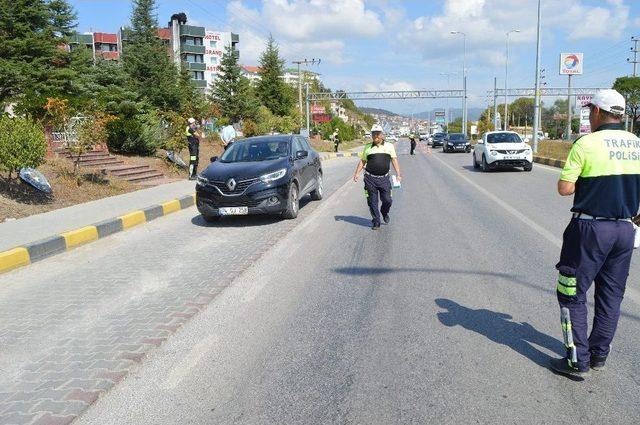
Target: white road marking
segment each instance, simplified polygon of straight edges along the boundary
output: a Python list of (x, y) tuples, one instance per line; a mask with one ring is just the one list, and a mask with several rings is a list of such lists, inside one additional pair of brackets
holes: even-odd
[[(515, 217), (524, 223), (558, 248), (562, 248), (562, 240), (535, 222), (525, 215), (491, 193), (464, 175), (436, 155), (431, 156), (436, 159), (451, 171), (485, 196), (493, 201)], [(637, 290), (627, 285), (625, 296), (640, 306), (640, 292)]]

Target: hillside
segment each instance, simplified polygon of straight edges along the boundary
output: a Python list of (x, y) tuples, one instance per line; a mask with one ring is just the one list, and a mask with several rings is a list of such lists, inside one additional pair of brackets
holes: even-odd
[(369, 114), (385, 115), (390, 116), (399, 116), (399, 114), (383, 109), (378, 108), (366, 107), (360, 107), (359, 109), (363, 112)]

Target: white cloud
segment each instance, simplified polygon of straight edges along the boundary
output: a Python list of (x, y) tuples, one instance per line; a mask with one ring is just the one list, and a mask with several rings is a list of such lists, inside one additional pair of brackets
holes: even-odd
[(397, 81), (383, 80), (382, 82), (374, 83), (367, 83), (363, 86), (364, 91), (391, 91), (412, 90), (416, 90), (416, 87), (412, 83), (405, 81)]
[(243, 62), (256, 62), (264, 48), (268, 35), (272, 34), (278, 43), (282, 54), (288, 59), (320, 57), (324, 61), (335, 63), (343, 63), (347, 61), (344, 55), (346, 40), (352, 41), (359, 38), (375, 37), (383, 33), (383, 25), (378, 14), (367, 8), (363, 0), (263, 0), (260, 9), (249, 8), (240, 0), (228, 2), (227, 9), (229, 24), (241, 37), (240, 51)]
[[(461, 60), (462, 53), (462, 35), (450, 35), (451, 30), (466, 32), (468, 63), (474, 63), (481, 66), (494, 66), (504, 62), (505, 33), (512, 29), (521, 29), (520, 33), (511, 34), (510, 38), (512, 45), (535, 42), (537, 4), (537, 0), (512, 0), (506, 4), (504, 0), (446, 0), (441, 14), (430, 16), (421, 16), (400, 24), (397, 39), (402, 48), (414, 51), (428, 62), (437, 62), (446, 56), (449, 62), (452, 54)], [(573, 40), (593, 38), (618, 39), (629, 24), (629, 8), (623, 0), (609, 0), (600, 2), (600, 6), (590, 6), (583, 0), (546, 0), (543, 4), (543, 35), (548, 38), (556, 31), (565, 32), (569, 39)]]

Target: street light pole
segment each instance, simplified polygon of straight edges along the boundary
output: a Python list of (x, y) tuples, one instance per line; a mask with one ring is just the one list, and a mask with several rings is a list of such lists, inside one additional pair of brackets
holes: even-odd
[(508, 128), (508, 100), (507, 96), (508, 84), (508, 75), (509, 53), (509, 35), (512, 33), (518, 33), (521, 31), (518, 29), (514, 29), (507, 32), (506, 35), (506, 49), (505, 72), (505, 92), (504, 99), (505, 103), (504, 108), (504, 114), (505, 118), (503, 128), (506, 131)]
[(541, 56), (540, 52), (541, 48), (540, 44), (541, 40), (540, 38), (541, 34), (541, 0), (538, 0), (537, 13), (537, 32), (536, 55), (535, 78), (535, 87), (534, 110), (533, 139), (533, 152), (537, 154), (538, 146), (538, 137), (540, 114), (540, 56)]
[(466, 62), (466, 33), (459, 31), (451, 31), (450, 33), (454, 35), (458, 34), (463, 36), (463, 98), (462, 124), (462, 132), (467, 136), (467, 99)]
[[(448, 129), (448, 127), (450, 118), (449, 115), (449, 99), (447, 96), (446, 102), (445, 123)], [(451, 75), (455, 75), (458, 73), (440, 73), (440, 75), (448, 77), (447, 78), (447, 90), (451, 89), (450, 88), (450, 77)]]

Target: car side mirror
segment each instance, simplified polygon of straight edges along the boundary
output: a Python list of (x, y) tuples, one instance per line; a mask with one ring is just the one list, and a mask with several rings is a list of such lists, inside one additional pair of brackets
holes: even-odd
[(481, 139), (480, 138), (477, 142), (477, 144), (484, 144), (484, 141)]
[(218, 160), (218, 156), (213, 156), (210, 158), (210, 162), (212, 163), (217, 161)]
[(308, 157), (309, 153), (309, 152), (305, 150), (301, 150), (296, 152), (296, 159), (303, 159)]
[(527, 137), (525, 137), (523, 141), (525, 143), (529, 143), (530, 139)]

